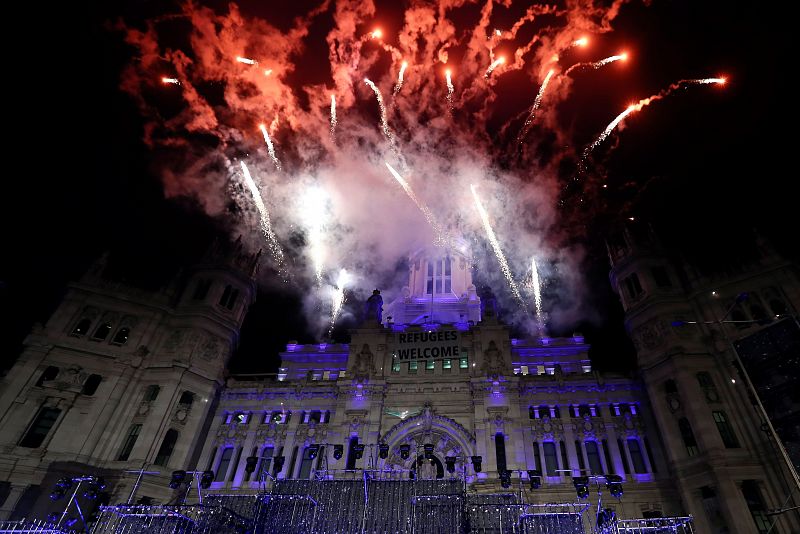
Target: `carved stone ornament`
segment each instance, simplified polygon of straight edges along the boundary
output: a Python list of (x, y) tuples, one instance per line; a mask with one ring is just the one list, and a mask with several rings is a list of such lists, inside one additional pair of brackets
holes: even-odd
[(367, 378), (371, 375), (375, 374), (374, 356), (368, 344), (363, 344), (361, 351), (355, 355), (350, 369), (350, 373), (356, 381), (361, 381)]
[(494, 341), (490, 341), (489, 346), (486, 351), (484, 351), (484, 360), (481, 368), (483, 373), (490, 378), (495, 378), (499, 375), (503, 374), (503, 365), (502, 356)]
[(203, 342), (201, 342), (197, 349), (197, 353), (200, 358), (209, 361), (218, 357), (222, 351), (222, 343), (217, 337), (210, 336)]

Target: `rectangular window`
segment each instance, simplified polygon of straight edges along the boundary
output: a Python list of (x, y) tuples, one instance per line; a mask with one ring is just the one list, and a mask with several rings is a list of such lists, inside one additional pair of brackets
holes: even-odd
[(522, 375), (528, 375), (529, 373), (529, 369), (527, 365), (523, 365), (520, 367), (520, 371)]
[(434, 370), (435, 368), (435, 360), (427, 360), (425, 364), (425, 369), (428, 370)]
[(448, 359), (444, 359), (442, 363), (442, 368), (445, 369), (450, 370), (452, 366), (452, 360)]
[[(757, 482), (753, 480), (745, 480), (742, 484), (742, 492), (756, 527), (758, 534), (770, 532), (771, 521), (767, 514), (767, 510)], [(774, 527), (771, 532), (775, 532)]]
[[(246, 470), (243, 477), (243, 481), (246, 482), (250, 481), (251, 477), (251, 473)], [(252, 457), (258, 457), (258, 451), (257, 447), (253, 447), (251, 454)], [(256, 463), (256, 468), (257, 470), (257, 465), (258, 461)], [(247, 463), (247, 458), (246, 461)]]
[(560, 440), (560, 448), (562, 464), (562, 468), (567, 470), (570, 469), (570, 465), (567, 452), (565, 442)]
[(581, 443), (578, 439), (574, 441), (578, 462), (580, 471), (582, 471), (586, 469)]
[(540, 469), (540, 450), (538, 442), (533, 442), (533, 469)]
[(240, 461), (242, 453), (242, 447), (239, 447), (236, 456), (235, 460), (233, 463), (233, 467), (230, 474), (229, 479), (231, 482), (234, 480)]
[(31, 448), (37, 448), (41, 445), (54, 424), (60, 415), (61, 410), (54, 408), (42, 408), (36, 416), (25, 435), (19, 443), (19, 446)]
[(640, 474), (647, 472), (640, 444), (637, 439), (628, 439), (627, 442), (635, 473)]
[(124, 461), (128, 460), (130, 454), (135, 444), (142, 427), (142, 424), (133, 424), (129, 429), (126, 439), (120, 452), (118, 458), (119, 461)]
[(666, 268), (662, 266), (654, 266), (651, 271), (657, 286), (661, 288), (668, 288), (673, 286), (667, 272)]
[(459, 361), (459, 368), (462, 369), (467, 369), (468, 367), (468, 358), (466, 357), (461, 357)]
[(224, 449), (219, 462), (217, 469), (215, 478), (215, 482), (222, 482), (224, 481), (233, 456), (234, 449), (231, 447), (229, 447)]
[(546, 473), (549, 476), (557, 476), (558, 464), (556, 453), (556, 447), (554, 442), (543, 442), (543, 450), (545, 463)]
[(418, 369), (418, 362), (416, 361), (410, 361), (408, 364), (408, 369), (409, 373), (416, 373)]
[(596, 475), (604, 474), (599, 450), (598, 443), (594, 441), (586, 441), (585, 444), (587, 457), (591, 474)]
[(497, 433), (495, 437), (496, 453), (497, 465), (498, 471), (502, 471), (507, 469), (505, 444), (504, 437), (503, 433)]
[(607, 469), (609, 474), (614, 474), (615, 470), (614, 465), (611, 458), (608, 443), (606, 439), (602, 439), (602, 446)]
[(727, 419), (726, 414), (722, 411), (713, 411), (712, 415), (723, 442), (726, 448), (737, 448), (740, 446), (732, 427)]
[(656, 463), (650, 445), (649, 441), (646, 436), (643, 439), (646, 453), (650, 463), (651, 469), (654, 474), (658, 472)]
[(399, 373), (400, 371), (400, 362), (398, 361), (394, 361), (392, 365), (392, 369), (391, 369), (393, 373)]
[(310, 448), (306, 447), (304, 451), (303, 456), (301, 461), (300, 470), (298, 477), (300, 479), (309, 479), (311, 471), (313, 460), (310, 456)]
[(630, 298), (635, 298), (642, 294), (643, 290), (641, 285), (637, 274), (634, 273), (629, 276), (623, 280), (627, 293)]

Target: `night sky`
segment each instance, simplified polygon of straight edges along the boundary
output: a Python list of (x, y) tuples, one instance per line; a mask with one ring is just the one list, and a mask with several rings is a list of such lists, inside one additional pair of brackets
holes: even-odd
[[(587, 251), (581, 267), (591, 291), (585, 305), (596, 313), (552, 333), (583, 332), (593, 346), (592, 357), (599, 368), (624, 371), (632, 368), (632, 347), (625, 336), (621, 308), (608, 283), (608, 262), (602, 237), (611, 226), (632, 217), (651, 223), (667, 245), (712, 270), (750, 256), (753, 228), (771, 240), (780, 252), (797, 260), (797, 201), (794, 184), (793, 88), (788, 79), (795, 66), (788, 17), (773, 4), (743, 5), (729, 2), (656, 1), (624, 3), (611, 31), (598, 37), (591, 58), (602, 58), (624, 47), (636, 58), (613, 76), (577, 77), (571, 98), (559, 104), (562, 116), (575, 124), (575, 142), (585, 146), (626, 104), (652, 94), (677, 79), (724, 75), (730, 80), (725, 88), (696, 87), (646, 109), (610, 139), (598, 166), (607, 177), (608, 189), (584, 208), (572, 207), (561, 228)], [(56, 306), (68, 281), (76, 279), (102, 251), (110, 250), (112, 275), (146, 287), (156, 287), (180, 266), (197, 259), (216, 232), (228, 232), (231, 224), (223, 218), (208, 218), (195, 198), (165, 198), (162, 182), (143, 137), (143, 120), (130, 96), (119, 90), (121, 72), (134, 53), (114, 28), (121, 19), (131, 26), (176, 9), (171, 2), (124, 1), (70, 4), (12, 17), (28, 28), (21, 41), (8, 48), (6, 70), (15, 96), (6, 102), (15, 119), (6, 123), (6, 134), (15, 140), (7, 152), (0, 264), (0, 363), (7, 368), (19, 353), (24, 336), (35, 322), (44, 322)], [(265, 371), (275, 368), (275, 355), (288, 340), (313, 341), (302, 316), (296, 287), (266, 284), (247, 318), (231, 368), (235, 371)], [(243, 15), (261, 17), (280, 27), (318, 4), (309, 1), (239, 2)], [(327, 63), (324, 41), (311, 32), (297, 77), (324, 81)], [(510, 76), (497, 82), (507, 101), (518, 101), (523, 109), (531, 104), (536, 87)], [(377, 2), (377, 20), (389, 39), (403, 13), (393, 2)], [(346, 341), (347, 322), (336, 328), (333, 338)], [(226, 2), (206, 3), (224, 12)], [(331, 22), (323, 15), (317, 23), (321, 29)]]

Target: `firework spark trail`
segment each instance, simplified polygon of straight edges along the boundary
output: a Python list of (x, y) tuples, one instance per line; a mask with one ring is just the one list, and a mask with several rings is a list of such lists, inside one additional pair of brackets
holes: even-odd
[(499, 57), (493, 61), (487, 70), (484, 75), (484, 78), (488, 79), (492, 72), (500, 65), (504, 64), (506, 59), (502, 56)]
[(240, 161), (245, 180), (245, 183), (252, 196), (260, 215), (260, 226), (267, 240), (268, 247), (279, 266), (282, 268), (284, 260), (284, 254), (271, 225), (269, 213), (256, 184), (252, 178), (248, 168), (244, 161)]
[(180, 85), (180, 81), (176, 78), (162, 77), (161, 80), (163, 84), (169, 84)]
[(335, 138), (335, 132), (337, 124), (336, 106), (336, 102), (335, 95), (331, 95), (330, 120), (330, 134), (332, 138)]
[(345, 289), (350, 280), (350, 276), (345, 269), (341, 269), (336, 283), (336, 290), (333, 296), (332, 310), (329, 330), (328, 331), (328, 337), (330, 337), (338, 317), (345, 301)]
[(364, 78), (364, 82), (371, 88), (374, 93), (380, 109), (380, 117), (381, 129), (388, 140), (393, 144), (393, 136), (389, 128), (387, 118), (386, 108), (380, 91), (374, 83), (369, 78)]
[(540, 105), (544, 94), (551, 79), (556, 69), (550, 69), (547, 74), (538, 92), (533, 105), (517, 139), (517, 144), (521, 144), (530, 129), (535, 117), (536, 112)]
[(531, 280), (534, 297), (537, 324), (540, 334), (544, 332), (544, 320), (542, 306), (541, 289), (541, 285), (539, 276), (535, 257), (531, 259), (531, 268), (532, 272), (531, 276)]
[(451, 74), (451, 70), (447, 69), (445, 72), (448, 92), (446, 97), (448, 104), (448, 109), (452, 112), (453, 103), (453, 99), (454, 87), (452, 81)]
[(444, 245), (449, 242), (448, 236), (444, 230), (439, 224), (430, 209), (418, 198), (409, 184), (388, 162), (384, 162), (392, 175), (423, 214), (428, 222), (434, 230), (436, 234), (435, 240), (436, 244)]
[(582, 37), (578, 39), (574, 41), (573, 40), (571, 47), (574, 47), (579, 46), (584, 47), (588, 45), (588, 38), (584, 37)]
[(403, 61), (398, 75), (398, 79), (393, 92), (393, 97), (397, 94), (402, 87), (404, 80), (404, 74), (406, 69), (408, 65), (407, 61)]
[(573, 71), (577, 69), (588, 68), (598, 69), (606, 65), (616, 61), (626, 61), (628, 57), (626, 52), (622, 54), (614, 55), (595, 62), (585, 62), (577, 63), (571, 66), (564, 72), (563, 76), (568, 76)]
[(616, 117), (591, 144), (587, 146), (582, 155), (580, 162), (580, 168), (585, 169), (585, 162), (589, 155), (599, 144), (603, 142), (614, 129), (629, 115), (634, 112), (637, 112), (654, 102), (662, 99), (668, 96), (677, 90), (683, 88), (687, 85), (693, 85), (716, 84), (723, 85), (727, 82), (725, 78), (705, 78), (703, 79), (687, 79), (681, 80), (672, 84), (667, 88), (654, 95), (641, 100), (635, 104), (632, 104)]
[(514, 296), (519, 302), (523, 309), (527, 308), (511, 272), (510, 268), (489, 220), (488, 214), (482, 204), (477, 192), (475, 184), (471, 184), (470, 187), (474, 198), (475, 204), (483, 224), (485, 231), (494, 251), (503, 273)]
[(255, 65), (258, 63), (255, 60), (239, 56), (237, 56), (236, 59), (237, 62), (250, 65)]
[(319, 285), (322, 281), (322, 273), (326, 254), (325, 247), (325, 239), (324, 230), (326, 222), (326, 208), (327, 198), (325, 193), (320, 187), (314, 186), (306, 189), (302, 199), (300, 208), (301, 216), (306, 226), (311, 258), (314, 265), (315, 275)]
[(273, 144), (271, 140), (266, 127), (263, 123), (258, 126), (262, 133), (268, 149), (268, 152), (277, 170), (281, 172), (281, 164), (276, 156)]

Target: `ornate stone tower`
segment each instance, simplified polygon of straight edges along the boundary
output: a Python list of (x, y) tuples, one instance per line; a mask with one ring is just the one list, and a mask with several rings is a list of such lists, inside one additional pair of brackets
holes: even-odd
[[(761, 428), (762, 424), (732, 363), (734, 356), (731, 341), (736, 329), (721, 321), (728, 312), (736, 307), (736, 294), (766, 282), (762, 273), (708, 284), (700, 279), (690, 280), (678, 264), (669, 261), (651, 227), (629, 224), (612, 235), (607, 244), (611, 265), (610, 278), (613, 288), (619, 295), (626, 314), (626, 326), (636, 348), (639, 367), (661, 434), (667, 458), (686, 510), (694, 516), (698, 531), (718, 533), (751, 533), (765, 516), (766, 508), (780, 508), (788, 492), (786, 473)], [(778, 525), (781, 531), (798, 531), (796, 514), (780, 517)], [(759, 499), (764, 513), (759, 512)]]
[(249, 306), (255, 299), (258, 256), (246, 252), (239, 241), (232, 243), (214, 242), (201, 263), (160, 291), (144, 291), (104, 279), (105, 258), (98, 262), (79, 282), (70, 285), (63, 300), (46, 325), (37, 327), (26, 339), (23, 352), (0, 387), (0, 480), (8, 482), (9, 495), (2, 507), (2, 516), (45, 515), (50, 505), (47, 496), (58, 478), (85, 473), (105, 475), (115, 502), (126, 500), (136, 475), (122, 473), (126, 470), (160, 471), (160, 476), (146, 476), (137, 494), (163, 501), (172, 493), (166, 485), (172, 470), (195, 468), (209, 414), (222, 387), (225, 366), (238, 341), (239, 329)]

